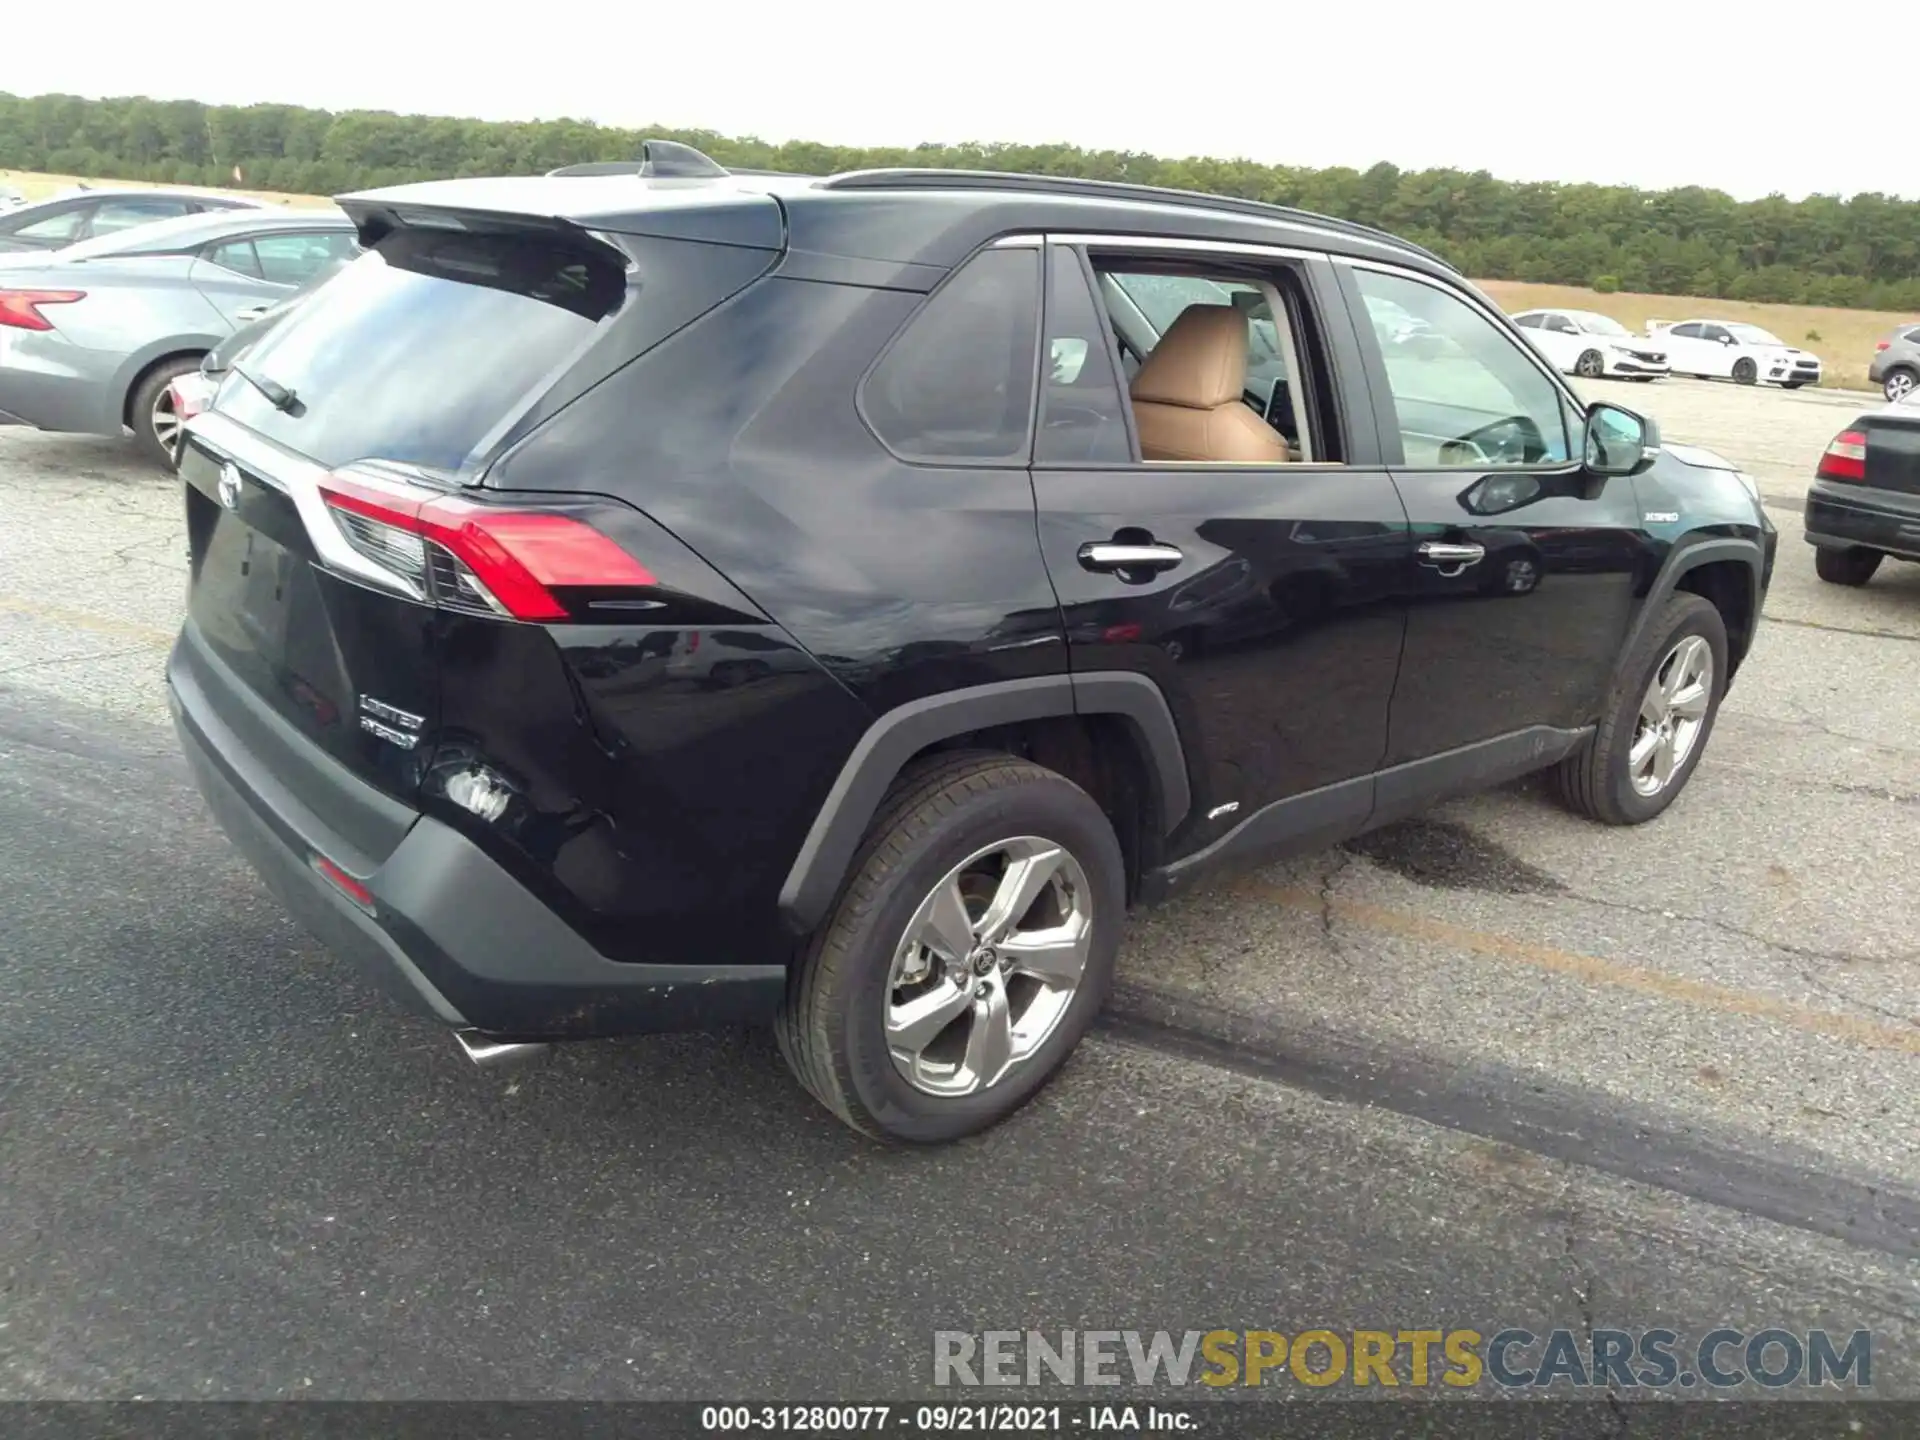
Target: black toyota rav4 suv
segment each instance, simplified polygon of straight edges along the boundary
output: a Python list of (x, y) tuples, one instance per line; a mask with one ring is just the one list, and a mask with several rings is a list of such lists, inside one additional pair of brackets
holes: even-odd
[[(1112, 184), (947, 171), (751, 178), (668, 150), (637, 174), (436, 182), (344, 197), (368, 252), (239, 358), (188, 433), (182, 463), (192, 568), (189, 613), (167, 671), (180, 736), (213, 813), (292, 911), (481, 1058), (555, 1040), (766, 1021), (804, 1085), (845, 1121), (883, 1138), (936, 1142), (984, 1128), (1032, 1096), (1080, 1040), (1109, 989), (1127, 908), (1173, 894), (1218, 863), (1331, 844), (1450, 795), (1551, 768), (1568, 803), (1611, 825), (1651, 820), (1687, 782), (1754, 634), (1777, 540), (1743, 476), (1709, 453), (1665, 451), (1645, 419), (1576, 397), (1485, 298), (1435, 256), (1367, 227), (1249, 202)], [(1403, 354), (1375, 311), (1420, 319), (1423, 343)]]

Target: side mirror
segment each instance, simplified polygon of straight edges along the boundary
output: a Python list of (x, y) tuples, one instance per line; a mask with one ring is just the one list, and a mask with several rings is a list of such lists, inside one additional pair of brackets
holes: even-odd
[(1735, 343), (1733, 337), (1729, 334), (1723, 334), (1719, 336), (1719, 341), (1724, 345), (1731, 345)]
[(1618, 406), (1600, 402), (1591, 406), (1587, 414), (1583, 447), (1583, 463), (1590, 473), (1605, 477), (1634, 475), (1646, 469), (1659, 451), (1661, 442), (1657, 426), (1652, 420)]

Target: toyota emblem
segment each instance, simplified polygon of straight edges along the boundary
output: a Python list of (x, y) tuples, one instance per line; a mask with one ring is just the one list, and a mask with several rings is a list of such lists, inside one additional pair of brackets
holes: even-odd
[(218, 480), (218, 497), (221, 504), (228, 510), (237, 509), (242, 489), (242, 477), (236, 466), (229, 462), (222, 465)]

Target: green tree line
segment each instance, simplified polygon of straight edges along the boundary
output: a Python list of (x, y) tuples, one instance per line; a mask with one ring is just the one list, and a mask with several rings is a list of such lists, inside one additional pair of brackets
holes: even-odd
[(326, 194), (447, 176), (539, 173), (579, 161), (632, 158), (641, 139), (660, 134), (692, 143), (724, 165), (817, 174), (900, 165), (1021, 171), (1174, 186), (1296, 206), (1377, 226), (1429, 246), (1475, 277), (1762, 301), (1920, 311), (1920, 203), (1876, 193), (1740, 201), (1698, 186), (1655, 192), (1615, 185), (1504, 182), (1483, 171), (1289, 167), (1233, 159), (1171, 158), (1063, 145), (929, 144), (906, 148), (851, 148), (684, 131), (628, 130), (573, 120), (501, 122), (362, 111), (336, 113), (287, 105), (211, 106), (196, 101), (0, 95), (0, 167), (198, 185), (234, 185), (296, 193)]

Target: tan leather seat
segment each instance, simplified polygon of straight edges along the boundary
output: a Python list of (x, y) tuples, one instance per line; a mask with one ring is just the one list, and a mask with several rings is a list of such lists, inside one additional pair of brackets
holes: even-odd
[(1243, 402), (1248, 362), (1248, 320), (1233, 305), (1188, 305), (1164, 334), (1133, 379), (1130, 389), (1143, 458), (1149, 461), (1202, 461), (1281, 464), (1292, 459), (1285, 439)]

